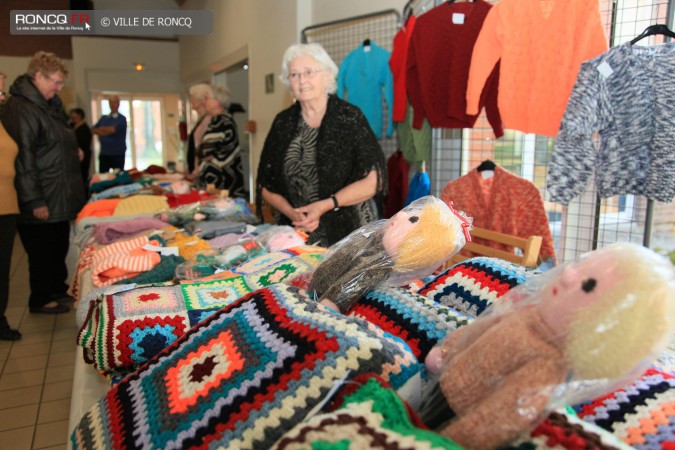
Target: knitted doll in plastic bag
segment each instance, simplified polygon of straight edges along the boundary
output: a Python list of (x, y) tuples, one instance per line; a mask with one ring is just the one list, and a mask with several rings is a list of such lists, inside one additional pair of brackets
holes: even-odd
[(444, 424), (438, 431), (469, 449), (492, 449), (508, 443), (528, 432), (554, 408), (590, 400), (626, 384), (639, 376), (664, 349), (673, 332), (675, 320), (675, 272), (670, 262), (649, 250), (630, 243), (621, 243), (588, 253), (578, 261), (560, 266), (510, 291), (475, 321), (451, 334), (426, 357), (426, 365), (431, 373), (441, 373), (439, 384), (448, 406)]
[(309, 292), (318, 300), (331, 306), (336, 305), (341, 312), (346, 312), (358, 298), (369, 290), (383, 283), (394, 286), (402, 285), (413, 279), (429, 275), (449, 258), (460, 250), (470, 239), (469, 232), (470, 224), (466, 217), (435, 197), (427, 196), (414, 201), (391, 218), (370, 223), (356, 230), (330, 248), (327, 255), (312, 276)]

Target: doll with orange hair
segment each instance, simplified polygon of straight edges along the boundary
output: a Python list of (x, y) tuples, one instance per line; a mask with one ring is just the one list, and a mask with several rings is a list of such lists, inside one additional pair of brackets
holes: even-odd
[(619, 243), (586, 254), (579, 260), (556, 268), (510, 291), (474, 322), (454, 332), (428, 354), (425, 362), (430, 373), (440, 373), (440, 388), (450, 409), (446, 410), (439, 431), (467, 449), (489, 450), (507, 444), (530, 430), (553, 409), (590, 400), (622, 386), (637, 378), (664, 349), (672, 335), (675, 321), (675, 272), (671, 263), (648, 249), (629, 243)]
[(402, 285), (414, 279), (429, 275), (465, 245), (470, 239), (469, 230), (470, 224), (467, 218), (442, 201), (432, 196), (427, 196), (416, 200), (389, 219), (374, 222), (358, 229), (331, 247), (328, 254), (312, 276), (309, 292), (318, 300), (345, 313), (361, 295), (381, 284), (396, 286)]

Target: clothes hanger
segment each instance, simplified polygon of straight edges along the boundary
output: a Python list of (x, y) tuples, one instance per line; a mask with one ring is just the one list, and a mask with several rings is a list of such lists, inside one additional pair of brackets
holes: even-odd
[(633, 45), (642, 39), (649, 36), (656, 35), (660, 34), (675, 39), (675, 33), (671, 30), (664, 24), (655, 24), (647, 27), (641, 34), (630, 41), (630, 45)]
[(368, 38), (363, 41), (363, 45), (364, 47), (372, 45), (371, 44), (371, 40)]
[(402, 12), (403, 22), (401, 22), (405, 25), (412, 14), (413, 8), (412, 9), (412, 4), (414, 0), (408, 0), (408, 1), (403, 8), (403, 14)]
[(496, 166), (496, 165), (492, 160), (488, 159), (487, 159), (480, 163), (480, 165), (475, 169), (479, 172), (487, 171), (489, 170), (494, 171)]

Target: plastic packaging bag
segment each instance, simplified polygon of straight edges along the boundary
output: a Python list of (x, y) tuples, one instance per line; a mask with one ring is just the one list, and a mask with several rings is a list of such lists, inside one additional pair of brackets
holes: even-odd
[(442, 201), (432, 196), (425, 196), (413, 202), (388, 220), (381, 220), (365, 225), (330, 247), (328, 254), (313, 274), (309, 293), (317, 300), (331, 302), (345, 313), (363, 293), (382, 284), (397, 286), (403, 285), (415, 279), (429, 275), (463, 247), (469, 240), (470, 221), (463, 213), (459, 213)]
[[(619, 243), (585, 254), (577, 261), (568, 263), (536, 277), (510, 291), (472, 323), (452, 333), (426, 357), (426, 366), (431, 373), (440, 373), (440, 387), (454, 417), (439, 431), (468, 449), (489, 449), (502, 446), (534, 428), (548, 413), (559, 407), (591, 400), (620, 387), (639, 377), (664, 349), (673, 333), (675, 321), (675, 272), (671, 263), (648, 249), (629, 243)], [(427, 403), (433, 404), (435, 399), (427, 399)]]
[(273, 252), (285, 250), (289, 248), (305, 245), (307, 235), (302, 235), (293, 228), (284, 224), (283, 226), (274, 226), (267, 229), (260, 233), (256, 239), (259, 245), (268, 251)]

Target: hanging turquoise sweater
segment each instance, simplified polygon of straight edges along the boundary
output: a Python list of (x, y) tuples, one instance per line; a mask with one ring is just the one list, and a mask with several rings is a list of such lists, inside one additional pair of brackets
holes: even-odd
[(383, 118), (383, 107), (382, 103), (383, 95), (388, 108), (387, 127), (386, 135), (391, 136), (393, 132), (393, 124), (391, 116), (393, 101), (393, 77), (389, 67), (390, 52), (371, 42), (369, 50), (362, 44), (347, 55), (340, 66), (337, 82), (338, 88), (337, 93), (338, 97), (344, 99), (357, 106), (362, 110), (377, 138), (382, 138)]

